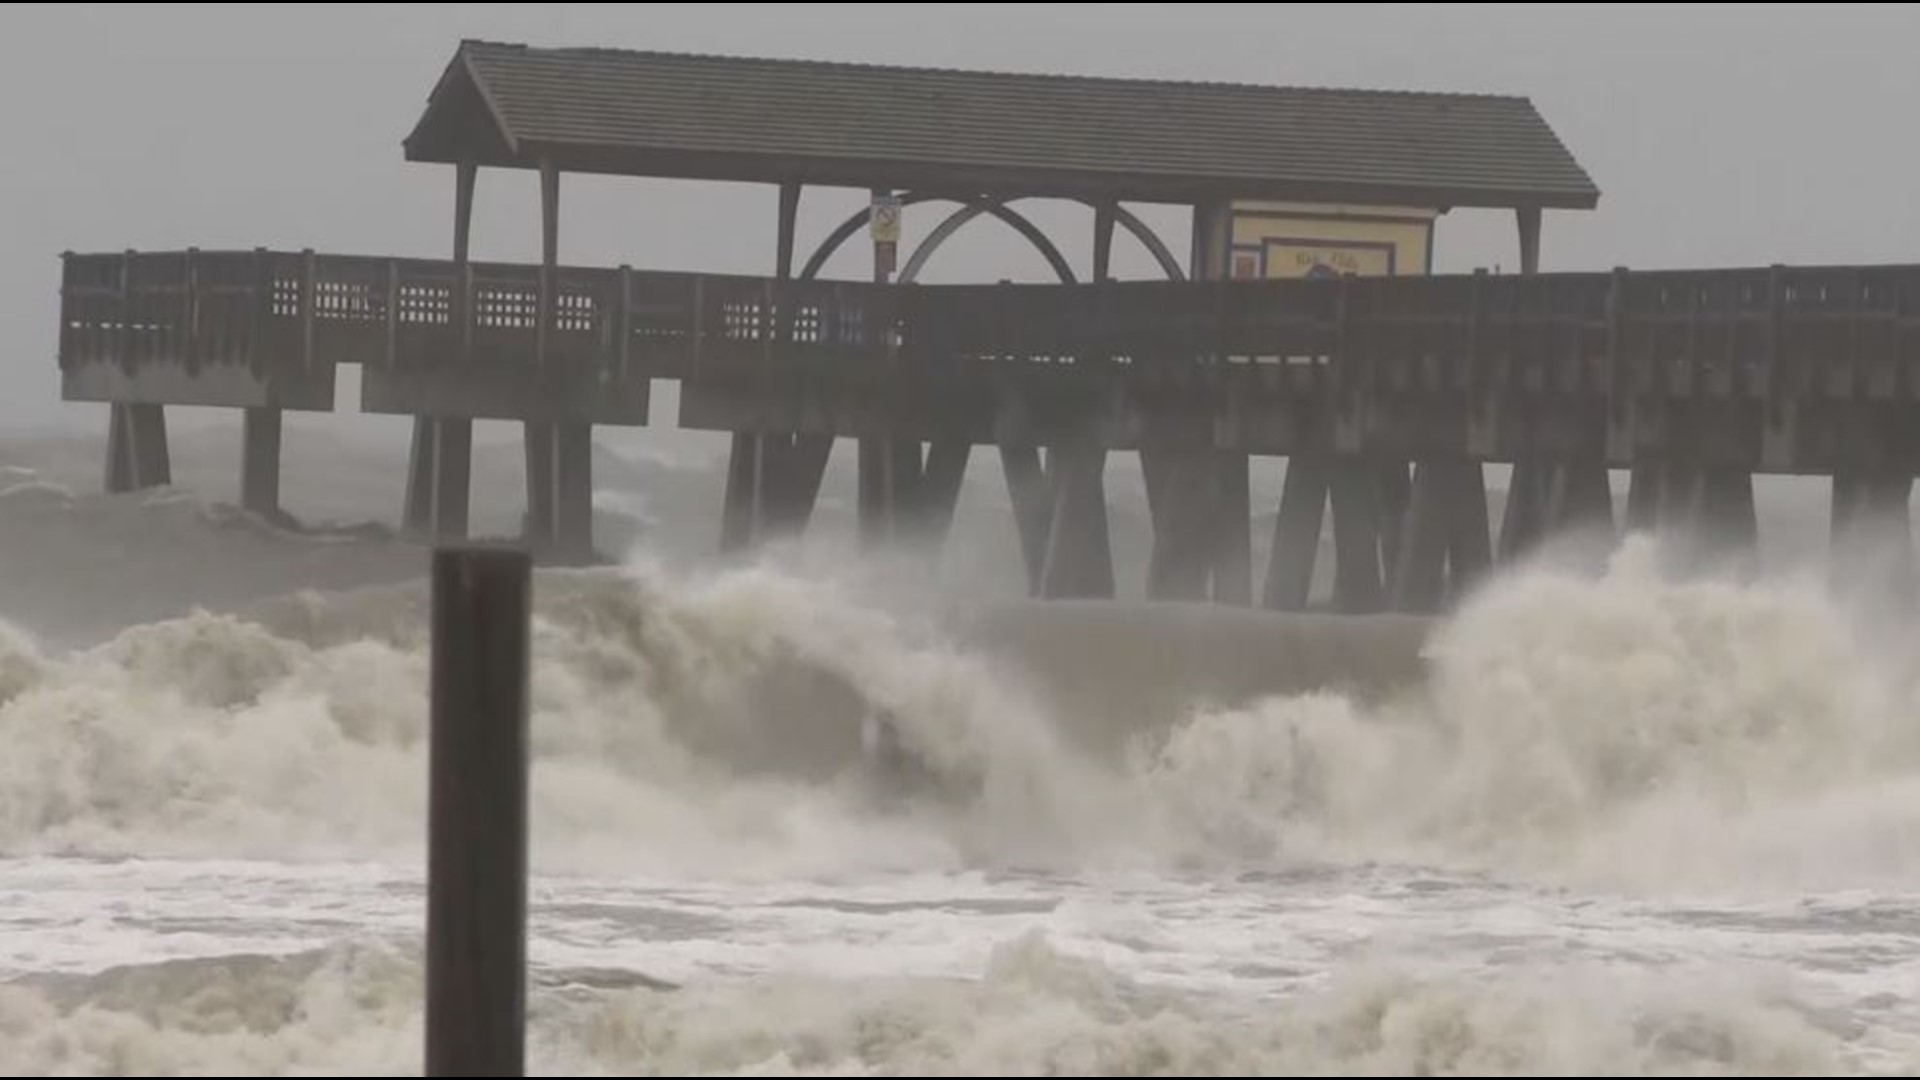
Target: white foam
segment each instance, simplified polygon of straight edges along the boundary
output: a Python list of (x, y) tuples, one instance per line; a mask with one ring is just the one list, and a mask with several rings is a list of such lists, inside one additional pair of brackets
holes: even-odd
[[(996, 947), (980, 969), (964, 978), (883, 977), (854, 980), (793, 976), (702, 981), (675, 991), (536, 988), (531, 1001), (530, 1053), (535, 1074), (854, 1075), (1063, 1074), (1554, 1075), (1808, 1075), (1901, 1068), (1898, 1047), (1876, 1044), (1788, 979), (1736, 969), (1651, 973), (1578, 965), (1520, 969), (1478, 976), (1361, 968), (1272, 1001), (1177, 992), (1139, 982), (1024, 934)], [(419, 967), (410, 952), (352, 946), (280, 960), (224, 959), (119, 971), (46, 990), (0, 987), (0, 1067), (13, 1074), (411, 1072), (419, 1067)]]
[[(1432, 683), (1420, 697), (1367, 706), (1329, 692), (1196, 712), (1115, 762), (1083, 751), (1021, 686), (919, 622), (857, 602), (841, 587), (756, 566), (689, 578), (646, 569), (546, 577), (534, 644), (534, 823), (542, 865), (759, 877), (972, 866), (1282, 869), (1301, 864), (1392, 859), (1637, 886), (1919, 887), (1920, 740), (1911, 685), (1860, 643), (1855, 626), (1818, 589), (1664, 581), (1632, 547), (1599, 582), (1532, 571), (1495, 584), (1432, 638)], [(418, 606), (387, 596), (309, 596), (292, 630), (205, 614), (132, 629), (93, 651), (48, 659), (17, 633), (0, 645), (0, 847), (17, 852), (415, 858), (422, 834), (426, 660)], [(904, 803), (877, 798), (860, 744), (875, 715), (889, 716), (926, 775)]]

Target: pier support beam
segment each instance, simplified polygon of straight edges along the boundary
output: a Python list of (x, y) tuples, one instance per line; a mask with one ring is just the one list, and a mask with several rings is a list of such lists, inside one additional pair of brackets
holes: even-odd
[(721, 551), (741, 551), (776, 539), (803, 534), (812, 517), (824, 471), (835, 440), (830, 435), (735, 432), (730, 453), (722, 520)]
[(1396, 611), (1426, 613), (1440, 611), (1467, 593), (1487, 572), (1491, 563), (1491, 542), (1483, 468), (1478, 462), (1462, 460), (1430, 460), (1416, 465), (1397, 558), (1390, 564), (1388, 577), (1391, 607)]
[(1576, 533), (1593, 536), (1594, 551), (1613, 546), (1615, 531), (1610, 475), (1604, 462), (1525, 460), (1514, 464), (1504, 509), (1499, 541), (1499, 557), (1503, 564), (1523, 560), (1543, 543), (1554, 537)]
[(1274, 610), (1305, 611), (1310, 601), (1314, 569), (1324, 525), (1324, 519), (1333, 466), (1327, 458), (1295, 456), (1288, 460), (1263, 594), (1263, 606)]
[[(720, 547), (723, 552), (738, 552), (781, 537), (802, 535), (809, 524), (834, 443), (833, 435), (789, 432), (737, 432), (733, 435), (723, 507)], [(777, 211), (775, 277), (780, 281), (792, 280), (798, 206), (803, 186), (791, 181), (781, 184)], [(791, 313), (784, 313), (775, 330), (782, 340), (791, 333)]]
[(280, 508), (281, 455), (282, 447), (282, 410), (270, 408), (249, 408), (244, 411), (241, 483), (241, 505), (245, 510), (271, 518), (278, 516)]
[(1348, 460), (1336, 464), (1329, 479), (1335, 551), (1334, 607), (1344, 614), (1376, 613), (1385, 607), (1380, 549), (1382, 536), (1387, 523), (1380, 475), (1363, 460)]
[(468, 534), (472, 441), (471, 418), (419, 416), (415, 418), (407, 481), (403, 527), (408, 534), (440, 540), (464, 539)]
[(1148, 445), (1140, 451), (1154, 533), (1146, 590), (1149, 599), (1191, 601), (1210, 599), (1218, 603), (1245, 606), (1251, 604), (1251, 531), (1247, 454), (1217, 450), (1207, 445)]
[(859, 440), (857, 468), (859, 533), (864, 547), (875, 550), (897, 545), (924, 546), (937, 550), (948, 534), (972, 448), (965, 439), (935, 439), (924, 443), (914, 438), (870, 437)]
[(1343, 613), (1360, 614), (1389, 610), (1424, 612), (1438, 611), (1486, 574), (1491, 558), (1485, 486), (1480, 464), (1470, 461), (1421, 461), (1410, 478), (1406, 464), (1353, 457), (1296, 457), (1289, 460), (1263, 596), (1264, 605), (1275, 610), (1304, 610), (1308, 608), (1327, 510), (1333, 511), (1333, 608)]
[(1216, 454), (1216, 499), (1214, 517), (1217, 540), (1213, 562), (1212, 599), (1217, 603), (1243, 607), (1252, 605), (1252, 554), (1249, 455), (1243, 452), (1225, 451)]
[(1040, 596), (1052, 503), (1051, 486), (1038, 446), (1022, 443), (1002, 443), (999, 448), (1003, 471), (1008, 489), (1030, 596)]
[(1054, 447), (1049, 454), (1052, 477), (1051, 503), (1045, 551), (1039, 578), (1039, 594), (1046, 598), (1111, 598), (1114, 594), (1114, 578), (1104, 484), (1104, 472), (1107, 450), (1102, 440), (1084, 436)]
[(1400, 557), (1409, 486), (1405, 465), (1351, 456), (1325, 457), (1297, 456), (1289, 459), (1279, 508), (1263, 597), (1264, 606), (1278, 610), (1305, 610), (1309, 603), (1326, 511), (1332, 509), (1334, 541), (1333, 608), (1344, 613), (1360, 614), (1385, 610), (1388, 597), (1386, 572)]
[(859, 534), (863, 546), (869, 549), (879, 549), (894, 543), (900, 535), (917, 499), (923, 464), (920, 441), (886, 436), (867, 436), (859, 440), (857, 452), (857, 511)]
[(928, 443), (918, 488), (918, 497), (908, 531), (917, 541), (936, 546), (943, 545), (950, 531), (973, 446), (968, 440), (936, 439)]
[(163, 407), (157, 404), (115, 404), (110, 405), (109, 428), (104, 484), (108, 493), (124, 493), (171, 484), (170, 456)]
[[(415, 415), (402, 516), (403, 531), (413, 536), (437, 540), (460, 540), (468, 536), (472, 442), (471, 417)], [(471, 328), (469, 258), (472, 215), (478, 163), (468, 160), (456, 163), (453, 250), (453, 287), (449, 297), (450, 323), (459, 330), (454, 360), (464, 363), (470, 360)]]
[(1830, 561), (1834, 586), (1849, 598), (1869, 598), (1878, 606), (1903, 610), (1914, 602), (1916, 586), (1910, 506), (1913, 477), (1884, 470), (1845, 468), (1836, 470), (1832, 479)]
[(575, 566), (591, 561), (594, 554), (592, 528), (592, 425), (577, 421), (551, 422), (528, 421), (524, 426), (527, 491), (527, 543), (544, 559)]
[(1628, 504), (1628, 523), (1631, 530), (1655, 532), (1661, 536), (1670, 568), (1685, 575), (1708, 570), (1730, 572), (1738, 578), (1749, 578), (1759, 570), (1758, 530), (1751, 473), (1744, 467), (1706, 466), (1686, 461), (1647, 462), (1632, 469)]

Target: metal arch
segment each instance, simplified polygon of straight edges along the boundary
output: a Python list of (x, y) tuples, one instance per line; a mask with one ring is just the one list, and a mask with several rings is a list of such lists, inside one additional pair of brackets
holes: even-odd
[[(962, 225), (984, 212), (999, 218), (1020, 233), (1043, 255), (1063, 282), (1075, 282), (1071, 267), (1059, 250), (1033, 222), (999, 201), (988, 199), (966, 200), (953, 199), (966, 204), (944, 221), (918, 246), (897, 280), (909, 283), (936, 247)], [(861, 209), (849, 216), (824, 239), (809, 258), (798, 276), (800, 280), (810, 280), (816, 276), (830, 257), (868, 221), (869, 211)], [(900, 198), (903, 206), (943, 199), (947, 197), (919, 193), (910, 193)]]
[(964, 225), (984, 212), (1003, 221), (1027, 239), (1046, 259), (1062, 283), (1074, 283), (1077, 279), (1070, 265), (1057, 247), (1032, 221), (999, 201), (985, 199), (971, 202), (953, 212), (923, 239), (903, 266), (897, 279), (901, 284), (911, 283), (934, 251)]
[[(869, 220), (870, 211), (863, 209), (852, 214), (831, 232), (812, 253), (798, 275), (798, 280), (811, 280), (816, 277), (828, 259)], [(901, 197), (903, 207), (934, 200), (940, 197), (918, 193), (909, 193)]]
[[(1109, 205), (1117, 224), (1124, 228), (1140, 241), (1159, 265), (1169, 280), (1180, 281), (1186, 279), (1186, 273), (1162, 240), (1148, 225), (1133, 213), (1117, 203)], [(1095, 205), (1091, 200), (1080, 200), (1090, 206)]]
[[(953, 232), (983, 212), (992, 213), (1028, 238), (1048, 260), (1063, 282), (1075, 281), (1070, 268), (1055, 246), (1031, 222), (1000, 200), (953, 200), (965, 202), (962, 209), (951, 215), (917, 247), (900, 276), (900, 280), (911, 281), (933, 249)], [(1133, 212), (1115, 203), (1112, 207), (1116, 222), (1140, 241), (1170, 280), (1185, 280), (1186, 274), (1177, 259), (1153, 230)], [(870, 211), (860, 210), (849, 216), (826, 237), (810, 256), (798, 276), (802, 280), (814, 279), (832, 255), (866, 223)], [(922, 193), (909, 193), (901, 197), (902, 206), (940, 200), (941, 196)], [(1080, 199), (1084, 205), (1097, 206), (1093, 200)]]

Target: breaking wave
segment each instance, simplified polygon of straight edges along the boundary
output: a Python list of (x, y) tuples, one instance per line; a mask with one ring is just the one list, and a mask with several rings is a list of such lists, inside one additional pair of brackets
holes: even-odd
[[(1268, 868), (1309, 860), (1405, 859), (1449, 866), (1634, 880), (1884, 882), (1920, 877), (1920, 748), (1912, 688), (1818, 587), (1669, 581), (1645, 545), (1628, 545), (1599, 580), (1534, 569), (1497, 582), (1443, 624), (1221, 616), (1241, 628), (1239, 653), (1179, 649), (1195, 612), (1142, 606), (1130, 612), (1014, 609), (972, 621), (897, 614), (835, 585), (761, 565), (689, 576), (641, 567), (541, 574), (533, 649), (534, 829), (542, 865), (780, 874), (896, 866)], [(418, 852), (424, 803), (425, 595), (417, 585), (290, 597), (237, 614), (201, 614), (132, 628), (94, 648), (52, 657), (17, 631), (0, 638), (0, 846), (13, 853), (331, 855)], [(869, 750), (879, 720), (895, 724), (910, 766), (882, 772)]]
[[(1506, 573), (1445, 620), (1286, 616), (1159, 604), (1000, 604), (945, 608), (772, 563), (694, 572), (650, 565), (540, 573), (536, 588), (532, 859), (543, 874), (672, 883), (842, 881), (887, 871), (989, 870), (973, 880), (1121, 881), (1143, 869), (1181, 933), (1185, 881), (1224, 894), (1209, 930), (1232, 952), (1234, 918), (1286, 918), (1233, 890), (1350, 875), (1301, 903), (1348, 904), (1345, 884), (1384, 864), (1411, 881), (1494, 880), (1485, 903), (1529, 909), (1521, 890), (1566, 885), (1608, 892), (1736, 893), (1797, 934), (1806, 894), (1920, 890), (1920, 711), (1910, 647), (1812, 581), (1675, 580), (1651, 542), (1633, 541), (1597, 577), (1541, 565)], [(1911, 1072), (1909, 961), (1789, 954), (1798, 974), (1681, 956), (1466, 947), (1467, 964), (1358, 959), (1338, 942), (1248, 961), (1280, 975), (1157, 983), (1046, 937), (1005, 934), (988, 958), (952, 976), (749, 971), (637, 945), (633, 956), (677, 955), (692, 979), (666, 988), (633, 973), (536, 966), (531, 1002), (530, 1058), (539, 1073), (908, 1073), (1694, 1074)], [(200, 860), (256, 857), (280, 862), (398, 864), (379, 887), (410, 888), (425, 838), (427, 625), (420, 552), (375, 535), (303, 536), (175, 497), (98, 500), (29, 484), (1, 494), (0, 549), (53, 569), (0, 590), (0, 778), (0, 855), (127, 859), (124, 883), (158, 875), (139, 859), (186, 857), (182, 905), (223, 889)], [(0, 1070), (12, 1074), (407, 1072), (420, 1060), (420, 967), (416, 950), (358, 936), (293, 955), (257, 955), (243, 925), (239, 938), (152, 946), (215, 954), (72, 975), (66, 952), (0, 985)], [(1871, 924), (1860, 954), (1903, 948), (1910, 903), (1830, 905)], [(150, 569), (113, 566), (137, 534), (177, 582), (174, 596), (114, 597)], [(202, 590), (209, 558), (222, 588), (206, 610), (168, 619), (149, 611)], [(1639, 945), (1630, 899), (1595, 915)], [(274, 940), (335, 940), (320, 916)], [(881, 724), (896, 730), (901, 756), (875, 753)], [(940, 911), (923, 917), (929, 937), (952, 932)], [(292, 578), (315, 587), (261, 602)]]
[[(1613, 971), (1597, 967), (1503, 972), (1494, 977), (1359, 968), (1269, 1001), (1252, 1001), (1153, 988), (1089, 959), (1064, 954), (1035, 934), (1002, 941), (975, 978), (878, 978), (853, 981), (791, 976), (715, 980), (668, 990), (635, 978), (611, 987), (596, 973), (542, 972), (530, 992), (528, 1047), (531, 1071), (540, 1075), (1529, 1075), (1819, 1075), (1850, 1069), (1898, 1068), (1816, 996), (1767, 971)], [(92, 1075), (400, 1073), (419, 1068), (421, 969), (415, 953), (382, 946), (345, 945), (286, 957), (234, 956), (170, 962), (0, 987), (0, 1068), (13, 1075)]]

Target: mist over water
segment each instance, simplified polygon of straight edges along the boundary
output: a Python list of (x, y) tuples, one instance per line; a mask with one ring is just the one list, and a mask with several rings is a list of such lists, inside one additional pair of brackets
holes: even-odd
[[(1839, 602), (1816, 569), (1748, 582), (1673, 578), (1656, 541), (1633, 538), (1595, 575), (1544, 560), (1500, 577), (1446, 619), (1288, 617), (1159, 605), (1029, 605), (913, 587), (889, 570), (799, 550), (740, 565), (692, 567), (639, 548), (622, 566), (539, 573), (533, 640), (533, 1056), (539, 1072), (1442, 1073), (1897, 1073), (1913, 1068), (1920, 966), (1920, 742), (1911, 650), (1883, 614)], [(264, 584), (167, 618), (136, 614), (108, 633), (46, 637), (18, 585), (0, 651), (0, 854), (8, 897), (0, 962), (0, 1069), (10, 1073), (380, 1072), (418, 1070), (427, 654), (422, 552), (372, 533), (289, 535), (183, 495), (107, 500), (28, 476), (4, 496), (9, 543), (132, 544), (157, 561)], [(914, 764), (906, 774), (874, 766), (873, 721), (890, 716)]]

